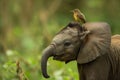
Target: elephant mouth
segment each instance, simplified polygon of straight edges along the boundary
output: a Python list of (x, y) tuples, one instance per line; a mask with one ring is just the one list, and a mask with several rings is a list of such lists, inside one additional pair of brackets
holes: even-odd
[(62, 56), (63, 58), (65, 54), (61, 54), (59, 55), (55, 55), (53, 56), (53, 60), (57, 60), (63, 61), (65, 60), (62, 60)]

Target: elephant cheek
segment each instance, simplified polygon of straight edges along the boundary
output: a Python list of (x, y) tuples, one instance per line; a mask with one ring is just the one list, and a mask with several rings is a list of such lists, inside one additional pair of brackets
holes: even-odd
[(62, 60), (66, 62), (67, 64), (69, 61), (76, 60), (77, 57), (75, 56), (77, 56), (73, 51), (69, 50), (69, 52), (68, 50), (62, 58)]

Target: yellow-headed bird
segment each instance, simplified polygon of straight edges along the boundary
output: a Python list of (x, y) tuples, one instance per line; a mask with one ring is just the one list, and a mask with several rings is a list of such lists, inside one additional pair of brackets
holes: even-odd
[(81, 23), (79, 24), (84, 24), (86, 21), (84, 14), (78, 9), (74, 9), (73, 11), (72, 9), (74, 19), (76, 19), (74, 20)]

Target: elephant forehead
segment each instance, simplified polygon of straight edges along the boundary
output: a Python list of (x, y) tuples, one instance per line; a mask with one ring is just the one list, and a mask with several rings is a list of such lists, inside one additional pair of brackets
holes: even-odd
[(63, 41), (63, 40), (71, 38), (71, 36), (66, 34), (58, 34), (60, 35), (56, 35), (53, 39), (53, 41)]
[(68, 28), (64, 30), (58, 34), (53, 38), (53, 41), (57, 42), (55, 41), (60, 42), (61, 42), (67, 39), (70, 39), (76, 36), (78, 36), (78, 32), (77, 29), (69, 28)]
[(78, 34), (78, 30), (76, 28), (72, 28), (68, 27), (66, 29), (59, 33), (62, 35), (68, 36), (66, 35), (71, 36), (77, 36)]

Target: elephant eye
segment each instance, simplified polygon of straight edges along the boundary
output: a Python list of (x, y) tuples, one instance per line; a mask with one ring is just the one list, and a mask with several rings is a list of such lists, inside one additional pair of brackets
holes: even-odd
[(71, 44), (71, 42), (69, 41), (65, 41), (64, 44), (64, 46), (70, 46)]

